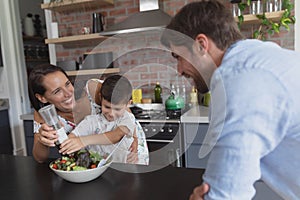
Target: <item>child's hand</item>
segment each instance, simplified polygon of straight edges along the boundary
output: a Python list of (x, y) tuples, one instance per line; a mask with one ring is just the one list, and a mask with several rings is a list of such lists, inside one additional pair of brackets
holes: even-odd
[(129, 163), (130, 163), (134, 164), (138, 162), (138, 155), (137, 150), (138, 152), (137, 148), (138, 150), (138, 140), (136, 136), (133, 136), (134, 139), (129, 149), (130, 153), (128, 154), (126, 162)]
[(60, 145), (60, 150), (58, 151), (64, 155), (65, 154), (70, 154), (79, 150), (83, 148), (84, 147), (85, 147), (80, 137), (70, 137), (70, 138), (66, 140)]

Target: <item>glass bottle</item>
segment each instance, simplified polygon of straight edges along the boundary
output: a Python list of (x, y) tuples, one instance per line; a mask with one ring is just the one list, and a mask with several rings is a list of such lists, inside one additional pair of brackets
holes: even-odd
[(250, 14), (253, 14), (254, 15), (263, 13), (263, 9), (262, 2), (261, 0), (251, 0), (250, 10)]
[(241, 11), (238, 4), (241, 3), (241, 0), (232, 0), (230, 1), (232, 5), (232, 13), (234, 17), (240, 16), (241, 15)]
[(156, 85), (154, 89), (154, 97), (155, 103), (162, 103), (162, 89), (159, 83), (160, 82), (156, 82)]
[(198, 94), (197, 89), (193, 86), (192, 90), (190, 94), (190, 107), (194, 107), (194, 106), (198, 105)]

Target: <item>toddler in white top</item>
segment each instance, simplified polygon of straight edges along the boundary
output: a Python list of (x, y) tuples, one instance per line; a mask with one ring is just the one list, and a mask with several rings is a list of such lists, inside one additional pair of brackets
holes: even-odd
[(102, 154), (102, 153), (109, 154), (125, 135), (125, 138), (113, 155), (113, 161), (126, 163), (127, 154), (129, 153), (128, 149), (133, 141), (133, 134), (136, 127), (135, 123), (135, 119), (133, 115), (127, 111), (127, 108), (130, 103), (132, 87), (127, 78), (119, 75), (112, 75), (114, 76), (107, 77), (103, 83), (100, 91), (101, 95), (101, 113), (97, 115), (88, 115), (83, 121), (79, 123), (71, 134), (69, 134), (69, 138), (61, 144), (60, 152), (64, 154), (69, 154), (79, 150), (85, 147), (90, 150), (96, 151)]

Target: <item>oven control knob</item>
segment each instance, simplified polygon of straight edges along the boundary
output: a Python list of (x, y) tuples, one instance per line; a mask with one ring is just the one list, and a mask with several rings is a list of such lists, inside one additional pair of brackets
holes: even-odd
[(148, 128), (144, 128), (144, 132), (148, 132)]
[(170, 127), (168, 130), (169, 133), (172, 133), (173, 131)]
[(152, 128), (152, 132), (156, 132), (156, 128)]
[(161, 127), (160, 132), (164, 132), (164, 129), (162, 128)]

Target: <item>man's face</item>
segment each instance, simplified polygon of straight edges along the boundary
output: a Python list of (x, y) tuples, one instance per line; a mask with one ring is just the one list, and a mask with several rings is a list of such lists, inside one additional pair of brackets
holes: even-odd
[(173, 57), (177, 59), (177, 70), (179, 74), (186, 77), (187, 78), (192, 78), (195, 83), (195, 85), (200, 93), (204, 93), (208, 92), (208, 85), (205, 80), (202, 76), (202, 74), (206, 75), (205, 69), (205, 65), (204, 67), (202, 62), (201, 64), (201, 56), (197, 55), (193, 53), (185, 47), (183, 46), (177, 46), (171, 45), (171, 48)]
[(127, 104), (113, 104), (106, 100), (102, 98), (101, 105), (102, 114), (103, 114), (108, 121), (113, 121), (123, 116), (124, 113), (127, 108)]

